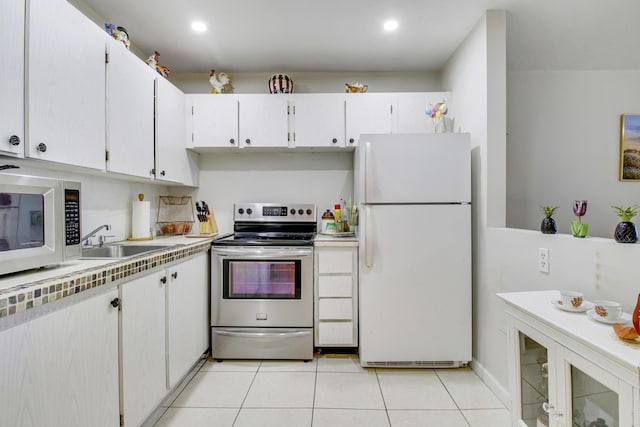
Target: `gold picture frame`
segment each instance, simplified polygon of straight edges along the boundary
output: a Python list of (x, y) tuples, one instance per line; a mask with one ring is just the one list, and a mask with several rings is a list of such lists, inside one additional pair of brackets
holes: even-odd
[(640, 181), (640, 114), (621, 114), (621, 121), (620, 156), (620, 181)]

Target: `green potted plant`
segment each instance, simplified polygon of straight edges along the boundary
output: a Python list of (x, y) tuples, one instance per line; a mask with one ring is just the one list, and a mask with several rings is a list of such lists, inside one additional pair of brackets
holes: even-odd
[(541, 223), (540, 229), (543, 234), (555, 234), (557, 231), (557, 226), (555, 220), (551, 217), (556, 211), (559, 207), (555, 206), (539, 206), (545, 216)]
[(640, 212), (640, 207), (636, 205), (626, 207), (620, 206), (612, 206), (612, 207), (623, 222), (618, 223), (614, 232), (614, 237), (617, 242), (624, 243), (636, 243), (638, 239), (638, 234), (636, 225), (630, 220)]

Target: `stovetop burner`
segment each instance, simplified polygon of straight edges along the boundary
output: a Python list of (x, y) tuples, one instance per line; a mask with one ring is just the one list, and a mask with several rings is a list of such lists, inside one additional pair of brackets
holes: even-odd
[(241, 203), (236, 203), (234, 207), (234, 234), (230, 236), (214, 241), (213, 246), (312, 246), (314, 237), (317, 229), (316, 209), (315, 205), (309, 204)]

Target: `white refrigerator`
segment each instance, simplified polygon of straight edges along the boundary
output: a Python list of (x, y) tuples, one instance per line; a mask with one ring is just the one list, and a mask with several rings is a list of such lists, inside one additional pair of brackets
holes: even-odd
[(360, 207), (359, 244), (359, 353), (362, 366), (376, 367), (457, 367), (466, 365), (472, 357), (471, 214), (471, 182), (470, 135), (461, 133), (438, 134), (389, 134), (361, 135), (354, 158), (355, 199)]

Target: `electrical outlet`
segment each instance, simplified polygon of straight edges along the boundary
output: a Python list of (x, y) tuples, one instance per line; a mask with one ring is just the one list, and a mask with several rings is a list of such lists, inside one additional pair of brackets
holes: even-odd
[(547, 248), (539, 248), (539, 259), (538, 257), (539, 265), (539, 271), (545, 273), (549, 273), (549, 249)]

